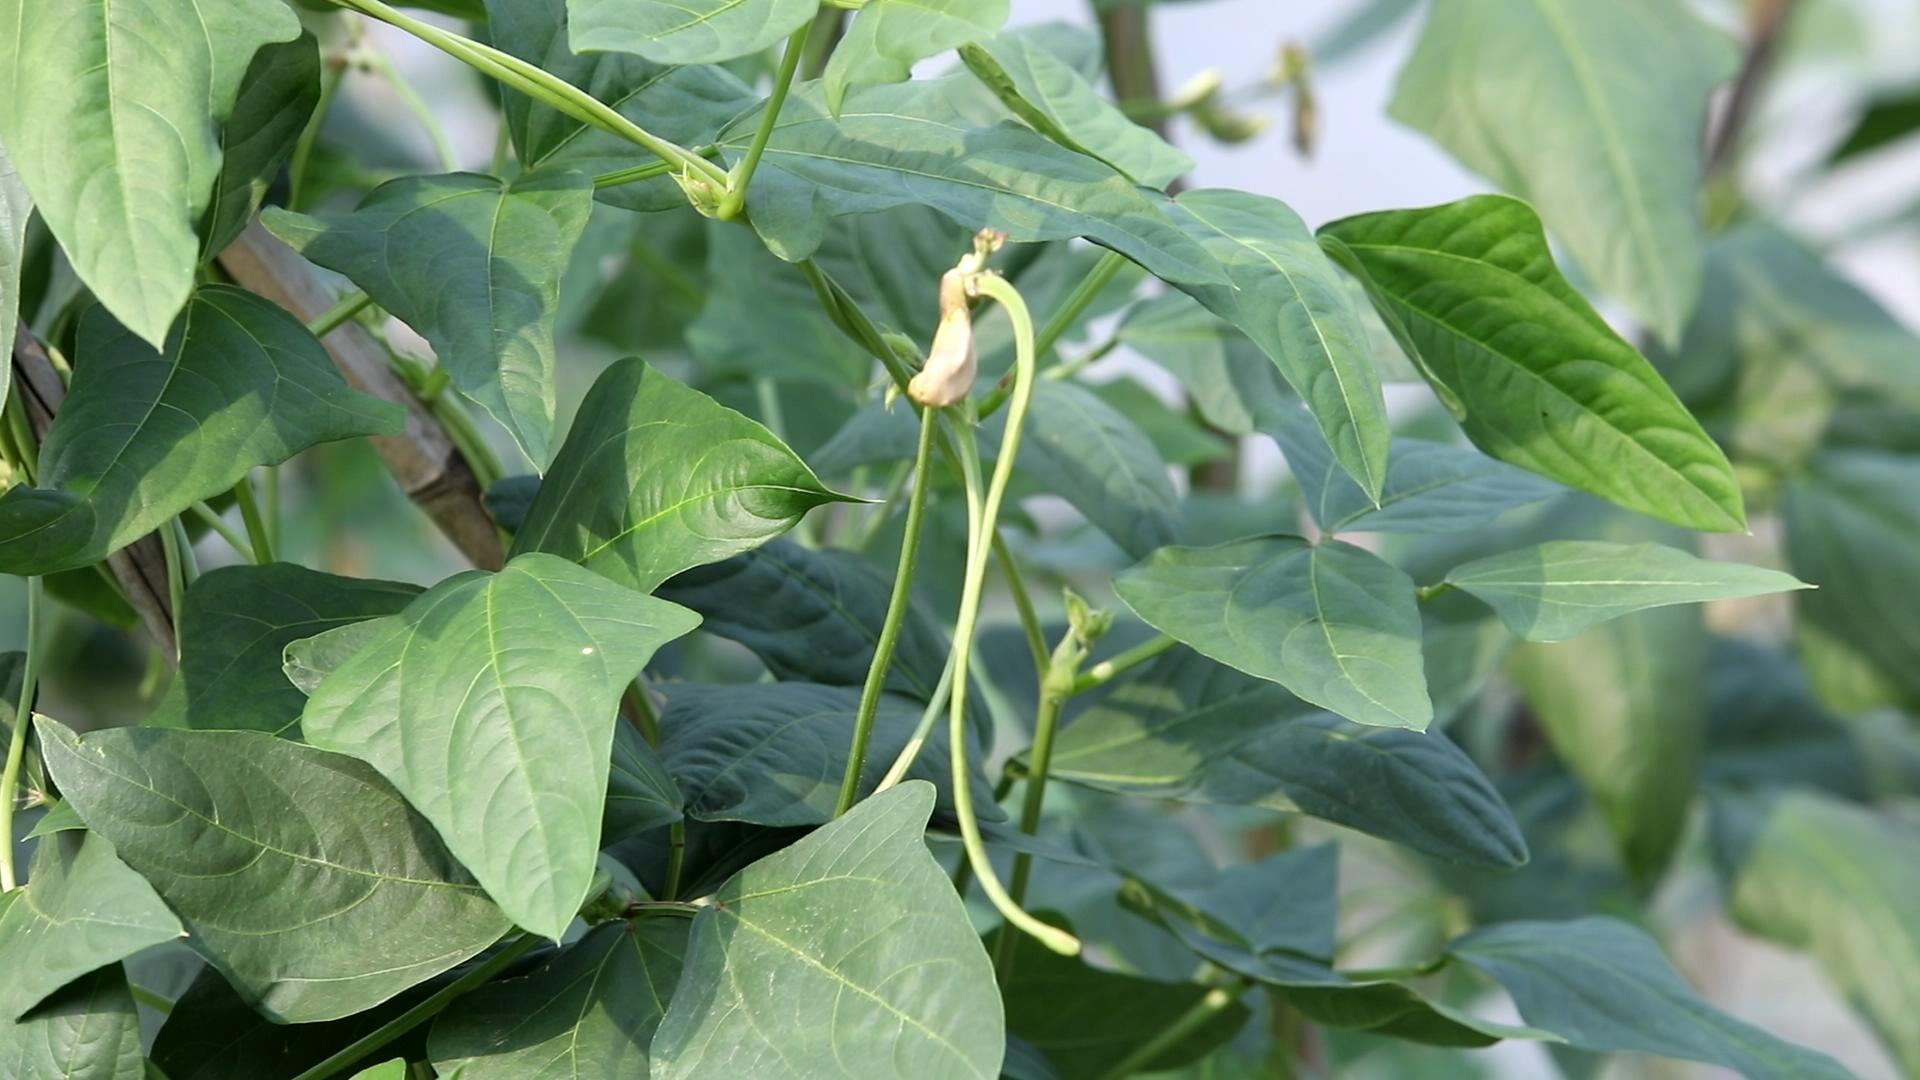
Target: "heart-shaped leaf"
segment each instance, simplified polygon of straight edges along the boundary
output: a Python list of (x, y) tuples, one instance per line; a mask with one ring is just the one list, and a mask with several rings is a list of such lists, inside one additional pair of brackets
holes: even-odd
[(1421, 624), (1412, 581), (1403, 572), (1364, 550), (1334, 540), (1316, 546), (1299, 537), (1273, 535), (1204, 548), (1166, 548), (1117, 577), (1114, 587), (1123, 601), (1145, 621), (1213, 659), (1284, 686), (1307, 701), (1364, 724), (1423, 730), (1432, 718), (1421, 653)]
[(546, 464), (555, 412), (553, 332), (562, 275), (592, 208), (592, 184), (585, 175), (558, 170), (530, 174), (507, 185), (492, 177), (468, 173), (399, 179), (376, 188), (351, 214), (313, 217), (272, 209), (262, 219), (274, 233), (312, 261), (347, 276), (379, 304), (429, 340), (457, 389), (478, 403), (513, 434), (537, 468)]
[(0, 567), (13, 574), (45, 574), (96, 563), (202, 500), (230, 489), (256, 465), (277, 464), (319, 442), (398, 431), (403, 414), (399, 406), (349, 389), (313, 336), (284, 309), (241, 289), (216, 285), (199, 289), (158, 352), (97, 308), (81, 318), (72, 387), (39, 451), (38, 487), (17, 486), (0, 497)]
[(618, 920), (597, 927), (525, 976), (496, 982), (465, 995), (435, 1021), (428, 1043), (428, 1054), (440, 1073), (468, 1080), (575, 1080), (582, 1077), (646, 1076), (649, 1046), (679, 978), (688, 928), (680, 919), (647, 919), (630, 924)]
[(123, 860), (151, 883), (193, 935), (193, 945), (260, 1011), (282, 1024), (332, 1019), (365, 1010), (479, 953), (509, 929), (509, 921), (453, 859), (430, 827), (375, 771), (357, 761), (257, 732), (118, 728), (80, 736), (42, 717), (37, 727), (50, 772), (91, 830), (111, 840)]
[(220, 127), (221, 171), (200, 228), (203, 257), (218, 254), (245, 228), (311, 117), (321, 95), (321, 64), (317, 40), (307, 33), (292, 41), (267, 45), (254, 55), (228, 120)]
[(567, 558), (635, 590), (650, 592), (676, 573), (755, 548), (784, 532), (815, 506), (846, 498), (829, 491), (797, 456), (760, 424), (659, 373), (635, 358), (609, 366), (590, 390), (514, 542), (512, 553), (543, 552)]
[(1043, 380), (1034, 387), (1033, 405), (1035, 420), (1029, 425), (1020, 461), (1022, 471), (1069, 502), (1134, 558), (1143, 558), (1156, 549), (1178, 541), (1179, 502), (1160, 457), (1150, 440), (1131, 421), (1086, 389), (1065, 380)]
[(922, 834), (935, 799), (932, 785), (913, 780), (860, 803), (839, 819), (729, 878), (694, 920), (682, 981), (707, 993), (676, 993), (651, 1045), (654, 1074), (661, 1080), (712, 1075), (910, 1075), (927, 1080), (995, 1080), (1005, 1047), (1003, 1011), (992, 966), (951, 884), (926, 848)]
[(135, 337), (160, 347), (192, 292), (201, 246), (196, 227), (209, 204), (222, 161), (217, 124), (227, 119), (256, 49), (296, 38), (301, 28), (292, 11), (275, 0), (161, 0), (128, 8), (108, 0), (0, 1), (0, 24), (10, 28), (0, 44), (0, 79), (10, 90), (0, 102), (0, 135), (27, 190), (82, 281)]
[(1435, 207), (1368, 214), (1331, 223), (1319, 231), (1328, 251), (1362, 279), (1383, 319), (1455, 413), (1468, 437), (1491, 455), (1652, 517), (1703, 531), (1745, 531), (1745, 514), (1738, 484), (1726, 458), (1643, 356), (1611, 329), (1555, 267), (1537, 216), (1525, 203), (1501, 196), (1478, 196)]
[(452, 851), (517, 924), (558, 940), (587, 896), (596, 860), (616, 712), (621, 695), (659, 646), (694, 630), (699, 617), (673, 604), (628, 592), (562, 559), (534, 553), (515, 558), (498, 574), (463, 573), (431, 589), (384, 623), (384, 631), (320, 683), (309, 698), (300, 723), (310, 743), (372, 763), (437, 829)]
[(837, 115), (850, 88), (908, 80), (913, 63), (996, 33), (1009, 16), (1010, 0), (868, 0), (858, 11), (835, 47), (824, 71), (825, 100)]
[(142, 1053), (139, 1018), (124, 970), (118, 963), (105, 966), (68, 984), (19, 1022), (0, 1015), (0, 1073), (12, 1077), (59, 1077), (63, 1080), (140, 1080), (148, 1074)]
[(714, 63), (758, 52), (784, 39), (813, 18), (821, 0), (568, 0), (572, 46), (580, 52), (618, 51), (635, 53), (661, 64), (680, 65)]
[(0, 993), (0, 1022), (13, 1021), (66, 984), (147, 947), (184, 936), (181, 925), (146, 881), (118, 859), (109, 841), (88, 833), (71, 831), (43, 838), (37, 847), (26, 886), (0, 895), (0, 967), (9, 973)]

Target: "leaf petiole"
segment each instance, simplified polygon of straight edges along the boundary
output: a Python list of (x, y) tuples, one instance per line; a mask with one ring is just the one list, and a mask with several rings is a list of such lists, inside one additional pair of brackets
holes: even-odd
[(4, 770), (0, 772), (0, 893), (11, 891), (17, 884), (14, 860), (13, 818), (18, 780), (23, 760), (42, 651), (39, 645), (43, 586), (41, 577), (26, 577), (27, 636), (20, 694), (16, 708), (6, 754)]
[(724, 192), (713, 215), (721, 220), (730, 220), (738, 216), (744, 207), (746, 190), (769, 142), (814, 27), (815, 20), (807, 20), (788, 40), (775, 79), (771, 95), (764, 108), (746, 154), (727, 175)]

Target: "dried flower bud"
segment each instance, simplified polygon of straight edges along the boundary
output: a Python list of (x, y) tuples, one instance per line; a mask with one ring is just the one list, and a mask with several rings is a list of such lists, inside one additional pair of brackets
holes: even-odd
[(932, 407), (946, 407), (964, 399), (971, 389), (977, 373), (977, 364), (966, 283), (970, 275), (957, 268), (942, 275), (940, 289), (940, 319), (925, 366), (908, 384), (908, 394), (917, 403)]

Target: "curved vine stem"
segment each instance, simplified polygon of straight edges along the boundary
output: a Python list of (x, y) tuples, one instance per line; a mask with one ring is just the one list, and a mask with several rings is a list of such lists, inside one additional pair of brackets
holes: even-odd
[(938, 417), (934, 410), (926, 410), (921, 417), (921, 429), (913, 468), (914, 486), (910, 497), (892, 593), (858, 707), (848, 760), (834, 813), (837, 818), (855, 803), (881, 694), (911, 603), (911, 590), (920, 535), (930, 482), (929, 467)]
[(874, 795), (886, 790), (903, 780), (924, 746), (947, 703), (951, 689), (954, 670), (953, 656), (951, 652), (938, 683), (929, 699), (920, 721), (888, 771), (874, 790)]
[(1030, 934), (1057, 953), (1075, 956), (1080, 950), (1079, 939), (1028, 914), (1007, 893), (989, 859), (974, 811), (967, 760), (966, 701), (970, 660), (987, 563), (1000, 506), (1013, 470), (1033, 389), (1035, 366), (1032, 320), (1018, 291), (998, 276), (984, 272), (973, 279), (975, 291), (1003, 305), (1013, 325), (1016, 344), (1016, 372), (1005, 431), (992, 476), (982, 495), (980, 462), (970, 426), (961, 428), (960, 456), (968, 503), (969, 543), (960, 610), (956, 621), (952, 691), (949, 703), (949, 753), (952, 764), (952, 794), (968, 861), (987, 896), (1010, 924)]
[(746, 190), (769, 142), (814, 27), (814, 20), (808, 20), (788, 39), (774, 83), (771, 95), (765, 106), (746, 154), (727, 175), (725, 192), (721, 197), (714, 215), (721, 220), (730, 220), (736, 217), (744, 207)]
[(38, 668), (42, 653), (39, 646), (41, 610), (42, 580), (38, 577), (27, 577), (27, 631), (21, 688), (5, 758), (4, 770), (0, 772), (0, 893), (11, 891), (17, 884), (14, 860), (13, 818), (19, 774), (23, 763), (28, 729), (31, 723), (33, 697), (36, 691)]
[(687, 176), (700, 178), (716, 196), (727, 188), (728, 176), (704, 158), (637, 125), (591, 95), (543, 69), (510, 54), (411, 17), (378, 0), (331, 0), (336, 6), (345, 7), (394, 26), (435, 47), (476, 70), (530, 96), (579, 121), (632, 142), (683, 171)]

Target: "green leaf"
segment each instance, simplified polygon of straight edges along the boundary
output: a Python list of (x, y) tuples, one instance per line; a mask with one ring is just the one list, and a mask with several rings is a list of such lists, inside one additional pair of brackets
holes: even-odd
[(400, 612), (421, 590), (408, 584), (340, 577), (284, 563), (245, 565), (217, 568), (196, 579), (186, 592), (181, 612), (178, 711), (148, 718), (148, 724), (208, 729), (248, 729), (295, 736), (305, 700), (303, 688), (290, 680), (283, 668), (283, 654), (297, 642), (341, 628), (360, 628), (366, 621)]
[(836, 46), (824, 70), (824, 95), (830, 110), (838, 115), (848, 90), (860, 86), (907, 81), (914, 63), (996, 33), (1009, 17), (1010, 0), (869, 0), (856, 12)]
[(1377, 505), (1336, 464), (1326, 443), (1298, 405), (1289, 403), (1278, 411), (1279, 421), (1268, 428), (1280, 445), (1310, 513), (1323, 531), (1447, 533), (1482, 527), (1506, 511), (1562, 494), (1565, 488), (1469, 448), (1408, 437), (1395, 437)]
[(702, 64), (732, 59), (761, 51), (784, 39), (813, 18), (820, 0), (567, 0), (572, 45), (579, 52), (614, 51), (635, 53), (661, 64)]
[(1745, 516), (1738, 485), (1725, 457), (1647, 361), (1605, 323), (1555, 268), (1538, 219), (1526, 203), (1500, 196), (1478, 196), (1436, 207), (1368, 214), (1329, 224), (1320, 231), (1331, 253), (1364, 281), (1376, 307), (1476, 444), (1495, 457), (1600, 496), (1639, 513), (1703, 531), (1744, 531)]
[[(384, 636), (392, 627), (391, 617), (384, 616), (351, 622), (290, 643), (283, 650), (282, 674), (303, 696), (310, 696), (328, 674), (342, 666), (369, 643)], [(398, 605), (403, 610), (410, 597)], [(305, 709), (303, 700), (298, 708)], [(293, 719), (297, 726), (298, 713)]]
[(1920, 1069), (1920, 1030), (1912, 1021), (1920, 1004), (1920, 916), (1911, 901), (1920, 885), (1920, 842), (1900, 819), (1807, 791), (1776, 797), (1714, 798), (1712, 820), (1713, 845), (1733, 918), (1747, 931), (1791, 948), (1808, 951), (1837, 989), (1867, 1017), (1902, 1071)]
[(653, 1074), (661, 1080), (710, 1075), (795, 1075), (912, 1076), (919, 1080), (995, 1080), (1005, 1047), (1002, 1006), (991, 965), (951, 884), (924, 846), (923, 830), (935, 798), (931, 785), (911, 781), (860, 803), (841, 818), (735, 874), (695, 918), (682, 981), (707, 993), (676, 993), (652, 1043)]
[(1163, 463), (1178, 468), (1186, 468), (1229, 458), (1231, 446), (1167, 403), (1155, 392), (1134, 379), (1123, 377), (1086, 388), (1148, 439)]
[[(740, 643), (758, 656), (776, 678), (847, 687), (863, 686), (877, 645), (892, 587), (891, 579), (854, 552), (828, 548), (810, 549), (782, 538), (723, 562), (688, 570), (660, 586), (656, 595), (700, 613), (703, 631)], [(908, 608), (885, 688), (924, 702), (932, 698), (945, 666), (949, 646), (947, 635), (920, 604)]]
[(316, 39), (309, 33), (292, 41), (265, 46), (254, 55), (230, 115), (220, 130), (221, 170), (208, 208), (200, 224), (203, 259), (219, 253), (246, 227), (316, 108), (320, 96), (321, 62)]
[(399, 179), (379, 186), (351, 214), (314, 217), (271, 209), (262, 219), (269, 229), (313, 262), (344, 274), (388, 311), (428, 339), (456, 387), (509, 429), (536, 467), (547, 463), (555, 410), (553, 334), (561, 277), (592, 208), (592, 183), (579, 173), (556, 171), (528, 175), (507, 185), (490, 176), (467, 173)]
[(681, 820), (685, 801), (656, 752), (631, 724), (622, 723), (615, 726), (608, 788), (599, 841), (603, 847)]
[(1663, 341), (1676, 341), (1698, 295), (1701, 267), (1702, 134), (1713, 89), (1735, 72), (1739, 56), (1725, 34), (1709, 27), (1684, 6), (1660, 0), (1631, 0), (1602, 4), (1544, 0), (1446, 0), (1434, 6), (1417, 47), (1402, 73), (1390, 109), (1395, 118), (1432, 136), (1464, 164), (1537, 207), (1578, 262), (1604, 291), (1624, 301)]
[(588, 895), (596, 859), (616, 713), (621, 695), (659, 646), (694, 630), (699, 617), (677, 606), (622, 590), (562, 559), (534, 553), (515, 558), (498, 574), (462, 573), (425, 592), (313, 691), (300, 723), (311, 744), (362, 759), (380, 771), (436, 828), (451, 850), (516, 924), (558, 940)]
[(352, 1080), (407, 1080), (409, 1073), (409, 1066), (406, 1058), (394, 1058), (358, 1071), (353, 1076)]
[(1522, 643), (1508, 658), (1507, 671), (1537, 718), (1556, 754), (1600, 809), (1625, 858), (1629, 873), (1646, 884), (1656, 879), (1679, 842), (1694, 791), (1705, 726), (1703, 679), (1707, 640), (1700, 610), (1679, 607), (1645, 610), (1596, 626), (1575, 642), (1553, 644)]
[(301, 31), (293, 12), (274, 0), (160, 0), (128, 9), (106, 0), (81, 0), (52, 4), (36, 0), (0, 0), (0, 24), (11, 27), (0, 47), (0, 80), (11, 88), (0, 104), (0, 137), (47, 224), (83, 282), (133, 335), (159, 347), (193, 290), (201, 245), (195, 229), (208, 205), (222, 164), (217, 125), (228, 118), (255, 50), (270, 43), (293, 40)]
[(1717, 1064), (1754, 1080), (1851, 1076), (1827, 1056), (1792, 1045), (1716, 1010), (1700, 999), (1672, 968), (1655, 941), (1628, 924), (1611, 918), (1590, 917), (1562, 922), (1510, 922), (1482, 928), (1452, 942), (1450, 955), (1483, 971), (1506, 989), (1526, 1023), (1563, 1037), (1572, 1047), (1601, 1052), (1631, 1051)]
[[(22, 301), (22, 278), (26, 255), (27, 232), (33, 211), (33, 201), (4, 145), (0, 143), (0, 343), (4, 343), (10, 357)], [(11, 385), (12, 366), (10, 361), (0, 372), (0, 401), (4, 399)]]
[[(1208, 997), (1211, 988), (1199, 984), (1167, 982), (1096, 968), (1077, 957), (1063, 957), (1027, 934), (1015, 934), (1003, 990), (1008, 1030), (1041, 1054), (1063, 1080), (1091, 1080), (1107, 1076), (1112, 1069)], [(1142, 1065), (1143, 1073), (1180, 1067), (1199, 1059), (1229, 1039), (1244, 1026), (1252, 1013), (1237, 1001), (1214, 1013), (1197, 1029)], [(1043, 914), (1044, 921), (1065, 926), (1064, 920)]]
[(1745, 224), (1717, 237), (1710, 246), (1701, 305), (1680, 344), (1670, 356), (1655, 356), (1676, 390), (1735, 458), (1790, 471), (1803, 466), (1822, 447), (1883, 445), (1903, 448), (1920, 412), (1920, 370), (1910, 359), (1920, 351), (1920, 339), (1871, 297), (1792, 236), (1768, 224)]
[[(486, 0), (491, 44), (589, 92), (621, 115), (662, 138), (689, 147), (710, 144), (725, 125), (760, 100), (760, 95), (725, 68), (713, 65), (671, 66), (623, 53), (575, 53), (568, 40), (567, 0)], [(569, 169), (593, 176), (655, 162), (655, 158), (628, 141), (513, 90), (502, 90), (502, 105), (518, 162), (528, 171)], [(622, 184), (597, 193), (599, 200), (628, 209), (656, 211), (686, 206), (686, 196), (668, 176), (653, 180)]]
[(1920, 89), (1907, 88), (1884, 91), (1872, 98), (1847, 135), (1831, 153), (1827, 164), (1835, 165), (1900, 141), (1920, 129)]
[(688, 927), (681, 919), (653, 918), (629, 923), (618, 921), (600, 925), (525, 976), (492, 983), (462, 997), (435, 1022), (428, 1043), (429, 1057), (441, 1074), (469, 1080), (570, 1080), (581, 1077), (645, 1076), (648, 1069), (648, 1047), (679, 979)]
[(1194, 161), (1150, 129), (1134, 123), (1120, 108), (1108, 102), (1089, 80), (1030, 33), (996, 34), (960, 48), (962, 61), (1014, 115), (1045, 136), (1066, 147), (1102, 161), (1148, 188), (1162, 189), (1194, 168)]
[(1885, 756), (1873, 756), (1851, 728), (1816, 701), (1805, 673), (1789, 652), (1731, 638), (1715, 638), (1711, 643), (1707, 681), (1708, 720), (1706, 754), (1701, 767), (1704, 782), (1733, 789), (1799, 786), (1817, 787), (1848, 798), (1866, 800), (1873, 792), (1875, 774), (1890, 765)]
[(146, 1073), (141, 1050), (141, 1030), (136, 1008), (122, 966), (113, 963), (70, 983), (21, 1021), (0, 1017), (0, 1075), (23, 1078), (58, 1077), (64, 1080), (140, 1080)]
[(1794, 573), (1817, 587), (1796, 596), (1798, 613), (1805, 629), (1816, 631), (1852, 653), (1866, 672), (1876, 673), (1908, 700), (1920, 700), (1920, 671), (1912, 662), (1920, 649), (1920, 609), (1904, 601), (1920, 578), (1920, 551), (1912, 541), (1920, 527), (1920, 459), (1866, 452), (1824, 453), (1785, 488), (1783, 504), (1788, 562)]
[(186, 510), (192, 502), (229, 490), (256, 465), (277, 464), (320, 442), (399, 430), (401, 407), (348, 389), (325, 352), (297, 320), (277, 305), (236, 288), (216, 285), (199, 289), (158, 353), (99, 309), (81, 318), (72, 389), (39, 452), (39, 487), (18, 486), (0, 497), (0, 563), (10, 574), (44, 574), (93, 564)]
[[(706, 371), (718, 376), (734, 375), (792, 381), (808, 380), (843, 390), (863, 388), (872, 381), (874, 362), (837, 327), (821, 307), (809, 283), (799, 271), (768, 252), (759, 239), (748, 230), (722, 225), (710, 229), (706, 265), (707, 299), (685, 333), (688, 346)], [(922, 303), (929, 314), (937, 308), (925, 299), (934, 297), (937, 285), (929, 286)], [(851, 290), (855, 287), (835, 273), (835, 280)], [(781, 342), (780, 350), (767, 350), (768, 341)], [(753, 288), (741, 288), (743, 282), (753, 282)]]
[(111, 840), (123, 860), (151, 883), (193, 935), (193, 945), (259, 1010), (279, 1023), (302, 1023), (351, 1015), (452, 967), (490, 945), (509, 928), (509, 922), (452, 858), (428, 825), (379, 775), (362, 763), (258, 732), (120, 728), (79, 736), (44, 717), (37, 726), (50, 771), (91, 830)]
[[(735, 820), (773, 826), (817, 825), (831, 820), (846, 766), (860, 690), (787, 682), (708, 686), (678, 683), (668, 688), (668, 705), (661, 719), (660, 758), (685, 795), (686, 813), (701, 820)], [(921, 704), (887, 694), (881, 699), (862, 775), (862, 793), (873, 789), (916, 728), (923, 710)], [(931, 781), (939, 792), (937, 810), (951, 817), (951, 769), (945, 730), (935, 730), (907, 775)], [(999, 817), (991, 787), (976, 768), (972, 778), (975, 804), (983, 818)]]
[(1682, 550), (1661, 544), (1561, 540), (1513, 550), (1467, 563), (1449, 571), (1444, 581), (1488, 603), (1514, 633), (1530, 641), (1561, 642), (1607, 620), (1645, 609), (1798, 590), (1809, 586), (1787, 574), (1765, 568), (1704, 560)]
[(1033, 395), (1034, 421), (1028, 428), (1020, 463), (1022, 471), (1048, 490), (1063, 497), (1133, 558), (1143, 558), (1157, 549), (1179, 541), (1178, 502), (1166, 468), (1150, 440), (1127, 419), (1088, 390), (1065, 380), (1043, 380), (1036, 384)]
[(1179, 283), (1210, 309), (1239, 328), (1267, 354), (1296, 393), (1306, 402), (1336, 459), (1369, 497), (1378, 497), (1386, 474), (1390, 436), (1382, 391), (1365, 328), (1342, 281), (1296, 213), (1278, 200), (1236, 191), (1215, 189), (1184, 193), (1176, 200), (1176, 222), (1227, 269), (1229, 285), (1202, 287)]
[(649, 592), (679, 572), (753, 549), (784, 532), (815, 506), (846, 499), (826, 489), (802, 461), (762, 425), (657, 372), (636, 358), (610, 365), (590, 390), (514, 542), (512, 553), (545, 552), (567, 558), (637, 591)]
[(1127, 312), (1116, 335), (1119, 341), (1173, 374), (1190, 401), (1208, 423), (1233, 436), (1245, 436), (1275, 430), (1283, 410), (1296, 406), (1276, 367), (1246, 335), (1184, 294), (1170, 292), (1138, 304)]
[(1272, 534), (1207, 548), (1167, 548), (1118, 576), (1114, 585), (1122, 601), (1145, 621), (1217, 661), (1283, 685), (1307, 701), (1363, 724), (1424, 730), (1433, 716), (1423, 669), (1420, 620), (1412, 581), (1403, 572), (1364, 550), (1334, 540), (1316, 545), (1298, 537)]
[[(790, 95), (747, 195), (754, 226), (773, 251), (789, 261), (806, 257), (821, 245), (830, 218), (920, 204), (934, 209), (968, 230), (992, 226), (1019, 242), (1083, 237), (1120, 252), (1167, 281), (1222, 284), (1225, 274), (1210, 255), (1175, 226), (1159, 203), (1109, 166), (1065, 148), (1026, 128), (1005, 124), (976, 126), (964, 97), (965, 85), (950, 78), (865, 88), (851, 93), (838, 120), (828, 113), (817, 85), (801, 85)], [(718, 142), (730, 160), (743, 155), (758, 123), (757, 110), (732, 124)]]
[(68, 983), (106, 965), (113, 964), (142, 949), (184, 936), (180, 924), (146, 881), (117, 858), (108, 840), (82, 832), (68, 832), (44, 838), (37, 846), (26, 886), (0, 895), (0, 967), (9, 973), (0, 993), (0, 1021), (13, 1021)]
[(1072, 720), (1056, 738), (1050, 775), (1081, 786), (1139, 797), (1211, 804), (1256, 806), (1308, 814), (1396, 842), (1440, 859), (1501, 870), (1526, 862), (1528, 849), (1505, 802), (1472, 760), (1444, 735), (1356, 725), (1308, 707), (1284, 691), (1181, 649), (1157, 660)]

